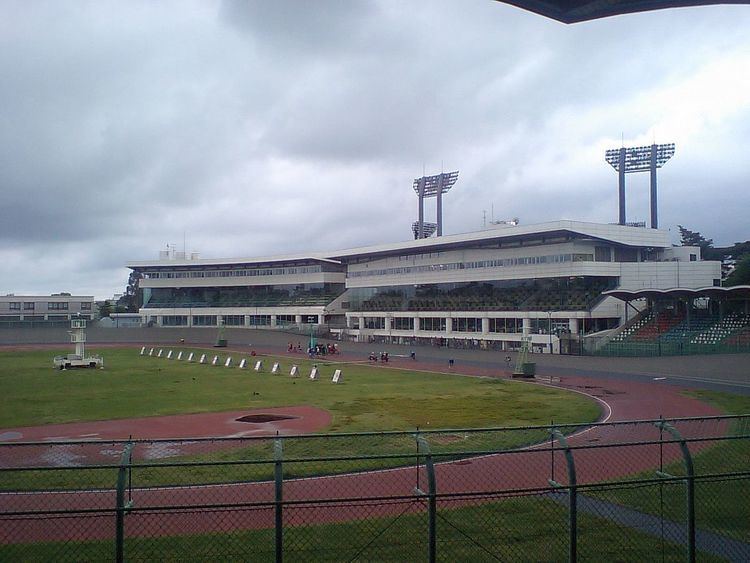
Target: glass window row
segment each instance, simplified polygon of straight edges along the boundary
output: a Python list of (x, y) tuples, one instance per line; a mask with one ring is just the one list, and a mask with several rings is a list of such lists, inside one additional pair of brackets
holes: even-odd
[(318, 273), (322, 272), (322, 267), (318, 265), (314, 266), (307, 266), (276, 268), (239, 269), (217, 270), (177, 271), (144, 272), (143, 276), (147, 279), (172, 279), (195, 278), (232, 277), (248, 277), (261, 276)]
[(350, 272), (346, 276), (351, 278), (377, 276), (413, 274), (429, 272), (468, 269), (488, 268), (507, 267), (589, 261), (595, 260), (593, 254), (573, 253), (542, 256), (523, 257), (452, 263), (377, 269)]

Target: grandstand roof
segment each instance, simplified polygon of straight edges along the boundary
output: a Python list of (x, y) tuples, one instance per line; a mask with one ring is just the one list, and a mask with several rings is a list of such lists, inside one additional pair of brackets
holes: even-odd
[(729, 299), (750, 299), (750, 285), (740, 285), (729, 287), (715, 287), (713, 286), (695, 289), (685, 288), (655, 289), (626, 290), (620, 289), (611, 290), (603, 292), (602, 295), (609, 296), (625, 301), (630, 301), (643, 298), (647, 298), (655, 300), (672, 299), (692, 299), (704, 297), (726, 300)]
[(444, 250), (453, 247), (459, 247), (477, 243), (526, 240), (538, 237), (550, 238), (571, 234), (575, 234), (590, 238), (628, 246), (665, 248), (671, 246), (669, 235), (666, 231), (613, 224), (604, 224), (565, 220), (531, 225), (504, 226), (481, 231), (424, 239), (419, 239), (401, 243), (393, 243), (356, 248), (330, 253), (326, 256), (339, 259), (409, 252), (427, 252)]
[(568, 24), (624, 14), (670, 8), (723, 4), (748, 4), (748, 0), (626, 0), (612, 1), (590, 0), (497, 0)]
[(191, 267), (248, 264), (262, 264), (288, 262), (304, 262), (317, 261), (337, 264), (346, 259), (409, 253), (435, 252), (452, 248), (459, 248), (478, 243), (524, 240), (539, 238), (546, 239), (574, 234), (584, 237), (639, 248), (645, 247), (666, 248), (671, 246), (668, 232), (654, 229), (597, 223), (587, 223), (580, 221), (555, 221), (534, 225), (503, 226), (470, 233), (360, 247), (330, 252), (320, 252), (291, 255), (248, 258), (203, 259), (195, 260), (146, 260), (127, 263), (127, 268), (170, 267)]
[(338, 263), (342, 260), (358, 257), (412, 253), (433, 252), (480, 243), (523, 240), (529, 240), (535, 238), (551, 238), (573, 234), (589, 238), (627, 246), (665, 248), (671, 246), (669, 233), (661, 230), (612, 224), (604, 224), (565, 220), (531, 225), (504, 226), (475, 232), (376, 245), (330, 252), (309, 253), (293, 255), (247, 258), (176, 260), (172, 259), (164, 260), (135, 261), (127, 264), (128, 268), (159, 267), (189, 267), (290, 262), (319, 261)]

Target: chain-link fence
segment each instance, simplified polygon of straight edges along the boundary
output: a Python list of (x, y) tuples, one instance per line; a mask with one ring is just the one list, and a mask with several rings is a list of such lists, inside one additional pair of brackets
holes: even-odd
[(750, 560), (750, 415), (552, 426), (217, 439), (101, 441), (0, 444), (0, 560), (100, 561), (109, 560), (397, 561), (586, 560)]

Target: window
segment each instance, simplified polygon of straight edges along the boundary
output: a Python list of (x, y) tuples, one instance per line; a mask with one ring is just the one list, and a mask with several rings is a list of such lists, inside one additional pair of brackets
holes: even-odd
[(364, 322), (365, 328), (370, 329), (381, 329), (381, 330), (385, 328), (385, 317), (365, 317)]
[(456, 332), (482, 332), (482, 318), (452, 318), (452, 330)]
[(223, 315), (223, 324), (227, 326), (244, 326), (244, 315)]
[(24, 302), (23, 307), (24, 310), (34, 310), (35, 306), (34, 302)]
[(9, 309), (12, 310), (20, 310), (21, 308), (21, 302), (10, 302), (9, 305)]
[(217, 326), (217, 319), (216, 315), (194, 315), (192, 318), (192, 322), (193, 326)]
[(48, 302), (48, 310), (68, 310), (68, 302)]
[(92, 303), (90, 302), (81, 302), (80, 306), (81, 310), (91, 310), (92, 308)]
[(248, 318), (249, 326), (270, 326), (271, 322), (271, 315), (250, 315)]
[(391, 323), (392, 321), (392, 328), (395, 330), (414, 330), (414, 321), (413, 317), (393, 317)]
[(689, 256), (689, 261), (693, 262), (697, 261), (697, 254), (695, 254), (691, 253)]
[(437, 332), (446, 330), (446, 319), (443, 317), (425, 317), (420, 319), (420, 329), (423, 331), (437, 331)]

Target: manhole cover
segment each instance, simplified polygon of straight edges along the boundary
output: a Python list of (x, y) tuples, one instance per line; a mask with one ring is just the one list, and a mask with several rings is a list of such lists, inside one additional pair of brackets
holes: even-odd
[(251, 415), (245, 415), (235, 420), (239, 422), (252, 423), (264, 423), (283, 420), (288, 420), (298, 418), (294, 416), (273, 414), (255, 414)]

